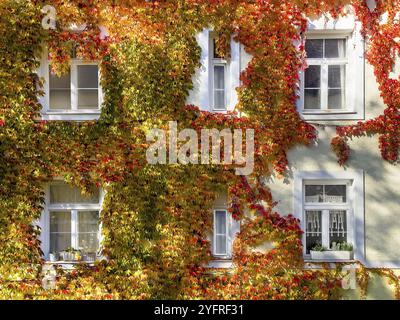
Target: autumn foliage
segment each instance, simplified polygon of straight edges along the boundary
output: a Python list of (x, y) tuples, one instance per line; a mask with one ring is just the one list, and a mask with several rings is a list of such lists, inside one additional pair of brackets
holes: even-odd
[[(348, 138), (378, 133), (383, 159), (393, 162), (398, 161), (400, 120), (399, 111), (400, 100), (399, 79), (389, 79), (391, 67), (400, 50), (397, 40), (400, 24), (395, 15), (400, 9), (399, 1), (380, 1), (372, 13), (363, 1), (337, 0), (324, 1), (304, 0), (185, 0), (164, 1), (122, 0), (0, 0), (0, 297), (28, 299), (155, 299), (159, 298), (186, 299), (326, 299), (340, 297), (341, 270), (304, 270), (299, 222), (292, 216), (282, 217), (274, 209), (275, 204), (264, 178), (274, 175), (283, 176), (288, 168), (287, 151), (298, 145), (310, 145), (317, 136), (314, 127), (302, 120), (296, 110), (298, 71), (304, 67), (304, 44), (299, 47), (294, 43), (303, 43), (309, 17), (324, 15), (341, 16), (352, 10), (363, 24), (363, 32), (370, 42), (367, 54), (368, 61), (375, 67), (375, 74), (387, 108), (383, 116), (352, 126), (338, 128), (331, 146), (343, 165), (349, 156)], [(101, 214), (104, 260), (97, 262), (94, 267), (82, 266), (71, 272), (60, 270), (55, 291), (41, 289), (42, 258), (38, 236), (40, 230), (32, 225), (40, 216), (44, 203), (43, 185), (57, 176), (63, 176), (68, 183), (79, 186), (85, 194), (94, 186), (104, 188), (106, 195)], [(186, 166), (148, 165), (145, 160), (146, 132), (153, 127), (166, 127), (169, 120), (177, 120), (181, 128), (255, 128), (255, 171), (250, 177), (236, 177), (233, 167), (210, 165)], [(60, 75), (67, 70), (73, 47), (77, 49), (78, 57), (100, 61), (102, 86), (105, 96), (99, 121), (82, 122), (46, 122), (40, 120), (40, 107), (37, 97), (44, 92), (35, 71), (39, 66), (44, 43), (48, 47), (53, 70)], [(239, 101), (234, 112), (226, 115), (204, 112), (186, 103), (196, 69), (200, 66), (200, 50), (194, 36), (205, 28), (213, 28), (218, 34), (218, 51), (229, 59), (229, 44), (232, 35), (253, 58), (241, 76), (241, 86), (237, 89)], [(210, 258), (207, 234), (211, 231), (212, 207), (215, 200), (220, 194), (227, 194), (231, 213), (235, 219), (242, 219), (241, 231), (234, 245), (234, 268), (231, 273), (203, 268)], [(41, 25), (43, 14), (40, 9), (47, 4), (54, 6), (57, 12), (57, 30), (44, 30)], [(262, 253), (254, 249), (266, 241), (272, 243), (272, 250)], [(72, 24), (86, 26), (83, 31), (72, 31), (67, 28)], [(385, 12), (389, 13), (388, 23), (381, 24), (378, 18)], [(102, 38), (99, 25), (108, 29), (108, 36)]]

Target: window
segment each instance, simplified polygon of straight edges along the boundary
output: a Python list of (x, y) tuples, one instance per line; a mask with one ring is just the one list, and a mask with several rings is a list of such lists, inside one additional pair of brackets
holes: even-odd
[(46, 55), (42, 60), (41, 74), (45, 80), (45, 96), (40, 100), (43, 106), (42, 115), (43, 119), (48, 120), (92, 120), (96, 119), (100, 113), (100, 108), (103, 99), (100, 83), (99, 67), (97, 62), (80, 60), (75, 58), (72, 59), (69, 71), (60, 77), (54, 74)]
[(212, 89), (211, 87), (212, 95), (212, 106), (213, 110), (220, 111), (225, 111), (227, 108), (227, 92), (226, 88), (227, 78), (227, 62), (224, 57), (219, 56), (216, 49), (216, 39), (212, 37), (212, 58), (211, 62), (212, 68), (211, 67), (212, 81)]
[(73, 111), (98, 110), (100, 98), (99, 95), (99, 73), (97, 64), (86, 62), (87, 63), (75, 59), (71, 64), (70, 72), (59, 77), (52, 73), (50, 64), (49, 68), (49, 111), (57, 110), (68, 111)]
[(305, 71), (304, 76), (304, 101), (303, 110), (307, 112), (317, 111), (321, 112), (336, 111), (341, 111), (346, 109), (346, 70), (348, 62), (346, 51), (346, 39), (334, 38), (332, 39), (307, 39), (305, 46), (307, 57), (308, 67)]
[(305, 240), (306, 254), (310, 254), (310, 250), (317, 245), (321, 245), (325, 248), (334, 250), (338, 243), (352, 243), (352, 236), (351, 223), (353, 214), (348, 196), (348, 186), (351, 182), (342, 181), (338, 182), (333, 180), (324, 182), (312, 181), (305, 181), (304, 186), (304, 208), (305, 234)]
[(303, 119), (308, 120), (361, 120), (365, 119), (364, 70), (364, 40), (359, 32), (362, 25), (351, 17), (343, 17), (336, 20), (322, 18), (315, 20), (309, 20), (304, 46), (307, 57), (307, 66), (305, 70), (299, 71), (300, 84), (298, 92), (299, 98), (297, 102), (297, 109)]
[[(306, 259), (314, 259), (312, 255), (318, 256), (317, 260), (335, 261), (340, 260), (350, 260), (354, 254), (354, 258), (363, 262), (365, 257), (364, 234), (364, 174), (362, 170), (349, 170), (336, 172), (314, 171), (299, 171), (294, 174), (294, 211), (301, 224), (303, 232), (303, 253)], [(322, 249), (321, 253), (315, 252)], [(318, 246), (319, 250), (314, 247)]]
[(228, 212), (225, 210), (215, 210), (214, 213), (214, 256), (229, 256), (228, 243), (229, 228), (228, 219)]
[(224, 113), (228, 111), (233, 111), (238, 102), (238, 97), (236, 89), (240, 86), (240, 71), (245, 69), (247, 62), (242, 60), (248, 56), (238, 42), (233, 39), (236, 38), (232, 35), (230, 40), (230, 59), (225, 59), (218, 55), (215, 49), (215, 43), (216, 33), (209, 29), (204, 29), (196, 35), (196, 39), (201, 51), (200, 61), (202, 66), (197, 69), (193, 79), (193, 87), (190, 91), (186, 103), (199, 106), (202, 111)]
[(72, 187), (62, 182), (55, 182), (50, 184), (48, 191), (48, 199), (44, 216), (43, 227), (46, 247), (44, 251), (47, 258), (51, 254), (57, 257), (56, 260), (61, 261), (67, 260), (63, 254), (66, 252), (76, 252), (79, 257), (69, 257), (68, 260), (73, 260), (94, 261), (99, 248), (99, 225), (100, 201), (100, 192), (96, 189), (88, 196), (82, 195), (79, 188)]

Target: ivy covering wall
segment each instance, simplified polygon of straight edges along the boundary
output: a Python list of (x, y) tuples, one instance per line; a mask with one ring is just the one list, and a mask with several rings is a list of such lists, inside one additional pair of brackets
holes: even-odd
[[(304, 68), (304, 47), (297, 48), (293, 42), (301, 42), (307, 27), (307, 18), (330, 14), (335, 18), (353, 11), (362, 23), (364, 34), (370, 42), (367, 57), (375, 72), (387, 108), (383, 116), (349, 127), (339, 127), (331, 146), (343, 165), (349, 156), (348, 138), (378, 133), (384, 161), (398, 161), (400, 92), (398, 79), (390, 79), (389, 74), (400, 46), (397, 40), (400, 24), (395, 15), (400, 9), (399, 1), (379, 1), (372, 13), (363, 1), (337, 0), (323, 1), (305, 0), (185, 0), (166, 1), (104, 0), (0, 0), (0, 297), (28, 299), (184, 299), (324, 299), (341, 297), (341, 269), (304, 270), (299, 222), (292, 216), (282, 216), (274, 210), (274, 201), (264, 179), (272, 174), (283, 176), (288, 166), (287, 153), (294, 146), (311, 144), (316, 137), (315, 128), (300, 119), (295, 107), (299, 68)], [(44, 186), (58, 176), (87, 193), (94, 187), (104, 188), (106, 194), (101, 215), (104, 259), (92, 267), (82, 266), (68, 272), (59, 269), (56, 290), (44, 290), (41, 283), (43, 262), (38, 236), (41, 230), (33, 224), (40, 217), (44, 203)], [(255, 171), (248, 177), (236, 176), (233, 166), (199, 165), (148, 165), (145, 156), (148, 145), (145, 136), (149, 129), (166, 127), (171, 120), (177, 120), (180, 128), (255, 128)], [(61, 76), (68, 68), (71, 50), (76, 45), (78, 57), (100, 61), (102, 86), (105, 98), (98, 121), (74, 122), (46, 122), (40, 120), (41, 105), (37, 102), (43, 80), (36, 76), (44, 46), (48, 47), (53, 70)], [(196, 106), (186, 105), (189, 92), (193, 87), (192, 77), (200, 66), (200, 49), (194, 36), (205, 28), (212, 28), (218, 33), (217, 50), (228, 59), (231, 34), (253, 58), (241, 76), (242, 85), (237, 89), (239, 101), (235, 112), (225, 115), (202, 112)], [(241, 230), (234, 244), (233, 258), (235, 267), (230, 271), (204, 269), (210, 258), (210, 244), (206, 237), (212, 228), (212, 207), (217, 196), (228, 192), (229, 209), (235, 219), (242, 219)], [(45, 30), (41, 24), (43, 16), (41, 9), (48, 4), (54, 6), (57, 13), (57, 30)], [(369, 271), (387, 275), (395, 285), (400, 296), (398, 278), (389, 270), (367, 270), (360, 266), (358, 280), (365, 293)], [(271, 241), (275, 247), (264, 254), (250, 250), (266, 241)], [(86, 25), (85, 31), (73, 32), (67, 28), (72, 24)], [(109, 36), (101, 38), (99, 26), (106, 26)], [(389, 14), (386, 24), (378, 20), (385, 11)], [(245, 207), (253, 218), (244, 215)]]

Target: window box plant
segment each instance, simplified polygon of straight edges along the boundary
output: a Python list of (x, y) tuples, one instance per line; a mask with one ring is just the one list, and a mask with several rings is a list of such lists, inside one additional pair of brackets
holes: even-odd
[(50, 262), (54, 262), (58, 261), (59, 257), (58, 253), (57, 252), (53, 252), (49, 254), (49, 260)]
[(333, 242), (330, 250), (320, 245), (314, 246), (310, 251), (312, 261), (313, 260), (330, 261), (349, 260), (353, 260), (353, 245), (346, 242), (338, 243)]

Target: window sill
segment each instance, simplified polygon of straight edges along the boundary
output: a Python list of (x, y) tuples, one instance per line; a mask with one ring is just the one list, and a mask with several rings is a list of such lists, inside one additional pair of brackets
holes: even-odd
[(44, 112), (41, 114), (42, 120), (48, 120), (53, 121), (51, 120), (70, 121), (85, 121), (98, 120), (100, 116), (101, 112), (100, 110), (83, 110), (77, 111), (68, 110), (64, 111), (48, 111)]
[(304, 120), (322, 120), (320, 121), (327, 120), (363, 120), (365, 116), (358, 112), (352, 111), (305, 111), (301, 110), (299, 112), (301, 116)]
[(308, 258), (309, 259), (304, 259), (304, 269), (323, 269), (327, 267), (330, 269), (335, 269), (337, 266), (337, 264), (345, 264), (342, 269), (354, 269), (358, 268), (358, 261), (354, 260), (344, 260), (330, 261), (312, 260)]
[(206, 267), (206, 268), (223, 269), (228, 269), (233, 268), (233, 263), (232, 259), (214, 258), (214, 259), (210, 261)]
[(45, 265), (50, 267), (54, 266), (58, 266), (62, 268), (62, 269), (69, 270), (73, 269), (77, 266), (81, 265), (90, 266), (94, 266), (94, 265), (97, 260), (95, 261), (52, 261), (45, 261)]

